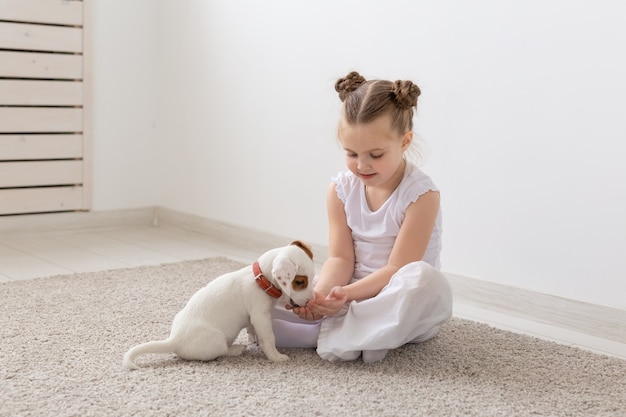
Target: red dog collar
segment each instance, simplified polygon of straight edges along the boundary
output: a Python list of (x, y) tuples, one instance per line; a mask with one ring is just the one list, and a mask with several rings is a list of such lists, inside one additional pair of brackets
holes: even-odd
[(253, 266), (253, 272), (255, 276), (255, 279), (258, 285), (269, 295), (274, 298), (280, 298), (282, 294), (282, 291), (276, 287), (264, 276), (259, 264), (258, 261), (253, 263), (252, 268)]

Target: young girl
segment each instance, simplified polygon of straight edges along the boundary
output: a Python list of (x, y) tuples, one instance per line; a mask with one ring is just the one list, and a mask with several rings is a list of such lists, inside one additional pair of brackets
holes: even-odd
[(353, 360), (361, 356), (364, 362), (382, 361), (388, 350), (407, 344), (426, 341), (437, 334), (441, 325), (451, 318), (452, 294), (445, 277), (440, 273), (441, 221), (439, 192), (431, 179), (405, 158), (413, 143), (413, 116), (420, 90), (412, 81), (366, 80), (355, 71), (337, 81), (335, 87), (343, 104), (343, 112), (338, 131), (339, 140), (345, 151), (348, 170), (335, 176), (327, 193), (327, 205), (329, 225), (329, 255), (320, 272), (315, 288), (315, 298), (303, 308), (279, 307), (272, 313), (278, 347), (316, 347), (319, 355), (326, 360)]

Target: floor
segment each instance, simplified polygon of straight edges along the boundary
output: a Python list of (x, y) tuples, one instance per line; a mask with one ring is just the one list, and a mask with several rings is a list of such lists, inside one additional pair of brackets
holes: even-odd
[[(29, 279), (64, 274), (151, 265), (218, 256), (222, 256), (248, 263), (254, 260), (259, 251), (237, 247), (207, 235), (168, 226), (153, 227), (146, 226), (117, 227), (88, 231), (75, 230), (47, 232), (22, 236), (0, 236), (0, 282)], [(487, 304), (458, 302), (455, 299), (454, 316), (484, 322), (499, 328), (526, 334), (608, 355), (626, 359), (626, 344), (589, 335), (556, 326), (493, 311)]]

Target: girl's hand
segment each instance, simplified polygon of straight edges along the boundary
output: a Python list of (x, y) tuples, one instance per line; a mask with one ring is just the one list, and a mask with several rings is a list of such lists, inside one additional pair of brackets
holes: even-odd
[(323, 296), (317, 293), (315, 295), (315, 299), (306, 306), (310, 308), (315, 315), (322, 316), (335, 316), (342, 308), (347, 300), (347, 295), (344, 289), (340, 285), (332, 288), (326, 297)]
[(317, 298), (320, 296), (318, 292), (314, 291), (314, 298), (307, 302), (306, 306), (302, 307), (295, 307), (289, 304), (285, 305), (286, 310), (291, 310), (295, 314), (301, 319), (309, 321), (315, 321), (323, 318), (323, 316), (315, 313), (313, 311), (310, 307), (314, 304), (314, 299)]
[(347, 300), (347, 295), (341, 286), (337, 286), (332, 288), (326, 297), (319, 292), (315, 292), (315, 298), (307, 303), (306, 307), (293, 307), (289, 305), (285, 306), (289, 310), (291, 310), (302, 319), (311, 321), (318, 320), (326, 316), (334, 316), (339, 312)]
[(294, 314), (298, 315), (301, 319), (311, 321), (315, 321), (321, 319), (323, 316), (317, 314), (312, 311), (309, 305), (314, 301), (310, 300), (306, 307), (294, 307), (290, 305), (285, 306), (287, 310), (292, 310)]

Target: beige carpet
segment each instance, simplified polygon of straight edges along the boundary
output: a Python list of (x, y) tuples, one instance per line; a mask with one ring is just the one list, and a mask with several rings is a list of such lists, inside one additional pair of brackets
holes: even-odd
[(454, 318), (435, 339), (420, 345), (410, 345), (391, 352), (383, 363), (368, 365), (361, 362), (331, 363), (321, 360), (313, 350), (283, 350), (293, 358), (288, 363), (270, 364), (256, 346), (249, 346), (243, 356), (206, 363), (181, 361), (172, 355), (140, 357), (138, 362), (146, 367), (132, 372), (120, 366), (123, 353), (136, 343), (167, 336), (172, 318), (193, 292), (215, 276), (243, 265), (220, 258), (158, 266), (72, 275), (0, 284), (0, 416), (431, 416), (626, 416), (626, 362)]

